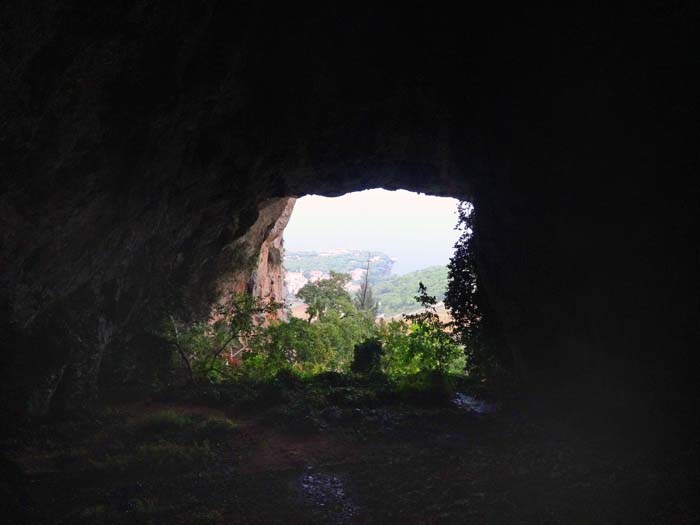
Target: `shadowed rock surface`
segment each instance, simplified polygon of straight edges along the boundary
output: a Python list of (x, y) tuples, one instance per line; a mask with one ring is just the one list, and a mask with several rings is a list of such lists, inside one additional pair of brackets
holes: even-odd
[(400, 188), (473, 200), (476, 207), (480, 276), (505, 342), (503, 350), (526, 383), (547, 389), (556, 381), (583, 378), (596, 388), (644, 390), (650, 377), (663, 396), (678, 397), (688, 383), (690, 351), (697, 336), (697, 247), (690, 239), (695, 230), (697, 154), (688, 151), (695, 146), (697, 94), (689, 51), (693, 14), (690, 7), (657, 5), (643, 10), (478, 10), (456, 13), (426, 8), (410, 12), (381, 7), (343, 12), (332, 4), (307, 13), (296, 6), (265, 8), (226, 2), (124, 2), (110, 5), (56, 0), (52, 2), (6, 2), (0, 9), (0, 268), (0, 300), (4, 402), (17, 416), (82, 405), (96, 396), (102, 357), (122, 350), (173, 296), (185, 298), (193, 316), (202, 315), (221, 290), (221, 284), (250, 283), (263, 242), (285, 211), (285, 199), (309, 193), (332, 195), (371, 187)]

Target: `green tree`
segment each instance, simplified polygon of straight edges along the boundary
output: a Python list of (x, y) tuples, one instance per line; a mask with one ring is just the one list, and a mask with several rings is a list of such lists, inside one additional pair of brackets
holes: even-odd
[(428, 295), (426, 287), (420, 281), (418, 293), (414, 298), (423, 307), (424, 311), (404, 316), (411, 324), (411, 333), (421, 349), (424, 362), (424, 368), (444, 374), (453, 369), (453, 365), (462, 351), (453, 338), (446, 330), (448, 323), (441, 323), (436, 310), (437, 301), (435, 296)]
[(448, 284), (445, 299), (445, 304), (452, 318), (453, 331), (462, 339), (467, 354), (469, 366), (472, 371), (476, 371), (479, 367), (480, 342), (480, 325), (481, 317), (477, 294), (478, 292), (476, 270), (476, 256), (473, 233), (474, 229), (473, 205), (462, 201), (458, 205), (458, 221), (455, 229), (460, 230), (460, 236), (454, 247), (455, 251), (448, 265)]
[(452, 329), (464, 345), (467, 359), (467, 366), (470, 372), (485, 376), (492, 376), (501, 369), (495, 351), (497, 345), (493, 344), (496, 332), (491, 324), (492, 316), (485, 315), (486, 303), (482, 288), (478, 283), (478, 273), (475, 230), (476, 231), (474, 208), (470, 203), (460, 202), (458, 206), (458, 221), (455, 228), (462, 232), (454, 247), (455, 251), (448, 265), (448, 284), (445, 299), (445, 304), (452, 318)]
[(376, 317), (379, 305), (374, 299), (372, 288), (369, 282), (371, 254), (368, 253), (367, 262), (363, 281), (360, 286), (360, 287), (355, 296), (355, 304), (359, 310), (367, 312), (373, 317)]
[(380, 339), (376, 338), (367, 339), (354, 346), (353, 359), (350, 369), (355, 373), (365, 375), (373, 374), (381, 370), (382, 345)]
[(247, 373), (259, 379), (271, 377), (282, 368), (291, 368), (304, 374), (313, 374), (325, 371), (343, 371), (348, 369), (352, 360), (355, 345), (375, 335), (374, 321), (369, 316), (357, 311), (341, 317), (336, 311), (331, 310), (312, 323), (293, 318), (286, 322), (273, 323), (262, 331), (258, 335), (250, 345), (250, 350), (242, 355), (244, 368), (243, 373)]
[(351, 278), (350, 275), (335, 272), (331, 271), (328, 278), (305, 284), (296, 294), (307, 306), (306, 310), (309, 323), (316, 318), (319, 319), (333, 310), (342, 317), (346, 315), (354, 309), (354, 306), (351, 298), (345, 287)]
[(367, 312), (358, 310), (345, 288), (349, 279), (348, 275), (331, 272), (330, 277), (304, 286), (298, 294), (307, 304), (308, 322), (293, 318), (288, 322), (273, 323), (258, 335), (251, 347), (251, 351), (243, 354), (245, 371), (259, 378), (273, 376), (280, 368), (289, 367), (303, 373), (316, 373), (324, 371), (341, 371), (349, 368), (353, 355), (354, 346), (375, 334), (374, 318)]
[(250, 342), (261, 329), (266, 317), (280, 309), (283, 305), (273, 302), (265, 303), (260, 298), (247, 294), (232, 293), (224, 300), (214, 306), (208, 319), (192, 323), (185, 323), (170, 315), (164, 324), (163, 335), (174, 347), (185, 371), (187, 381), (191, 383), (220, 380), (225, 374), (229, 359), (237, 356), (248, 348)]

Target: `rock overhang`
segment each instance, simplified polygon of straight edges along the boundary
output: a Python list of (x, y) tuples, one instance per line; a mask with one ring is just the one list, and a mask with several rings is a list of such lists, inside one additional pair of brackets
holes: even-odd
[[(671, 57), (678, 66), (665, 81), (682, 78), (683, 40), (663, 39), (670, 27), (687, 27), (680, 13), (644, 11), (622, 33), (607, 10), (576, 13), (523, 9), (506, 13), (480, 12), (464, 19), (443, 11), (399, 12), (386, 8), (339, 17), (325, 9), (309, 13), (226, 6), (222, 3), (109, 7), (81, 9), (69, 1), (42, 15), (7, 5), (9, 55), (3, 56), (2, 154), (2, 280), (0, 303), (7, 369), (26, 375), (41, 393), (62, 381), (81, 398), (94, 390), (93, 377), (108, 339), (128, 338), (136, 320), (149, 318), (173, 289), (181, 290), (195, 311), (216, 300), (217, 284), (245, 260), (235, 248), (248, 234), (274, 223), (268, 203), (309, 193), (333, 195), (380, 186), (470, 199), (476, 206), (479, 227), (478, 248), (483, 282), (504, 335), (527, 373), (543, 380), (604, 368), (614, 360), (641, 368), (658, 366), (657, 349), (675, 332), (672, 352), (684, 363), (693, 322), (692, 276), (698, 255), (686, 243), (694, 223), (688, 159), (678, 148), (687, 134), (692, 84), (679, 82), (675, 93), (650, 80)], [(47, 356), (44, 372), (31, 371), (37, 349)]]

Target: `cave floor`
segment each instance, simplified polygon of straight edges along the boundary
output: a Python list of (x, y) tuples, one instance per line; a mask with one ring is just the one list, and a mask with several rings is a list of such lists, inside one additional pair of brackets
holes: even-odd
[[(463, 401), (444, 406), (395, 404), (386, 406), (329, 406), (310, 415), (282, 406), (244, 412), (179, 403), (138, 403), (114, 404), (98, 422), (67, 431), (57, 423), (45, 426), (7, 454), (25, 470), (32, 502), (28, 504), (33, 522), (64, 523), (583, 523), (692, 523), (697, 517), (689, 490), (690, 458), (681, 454), (662, 454), (638, 433), (613, 432), (614, 421), (604, 421), (597, 425), (583, 424), (578, 414), (554, 418), (506, 404), (494, 412)], [(190, 461), (186, 455), (179, 466), (166, 461), (130, 468), (128, 461), (106, 461), (115, 447), (128, 448), (116, 438), (124, 427), (163, 410), (202, 421), (207, 418), (230, 420), (235, 428), (207, 439), (205, 459)], [(174, 430), (157, 443), (172, 439), (191, 451), (200, 446), (177, 440)]]

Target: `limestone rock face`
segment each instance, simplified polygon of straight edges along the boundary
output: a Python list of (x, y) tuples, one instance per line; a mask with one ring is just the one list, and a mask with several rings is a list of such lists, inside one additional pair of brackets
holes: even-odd
[[(256, 269), (251, 277), (252, 285), (252, 293), (266, 301), (284, 303), (286, 298), (285, 271), (283, 264), (284, 252), (283, 231), (289, 221), (296, 199), (282, 199), (283, 209), (261, 245)], [(278, 312), (277, 317), (281, 319), (286, 319), (286, 314), (284, 308)]]
[(354, 9), (340, 15), (333, 4), (304, 13), (297, 4), (268, 8), (234, 2), (54, 2), (3, 2), (0, 8), (0, 327), (3, 406), (16, 407), (18, 414), (46, 412), (51, 406), (77, 406), (94, 397), (104, 352), (113, 352), (172, 302), (185, 302), (195, 315), (203, 315), (224, 290), (248, 288), (266, 297), (278, 297), (282, 286), (278, 260), (283, 224), (291, 208), (288, 199), (311, 193), (331, 196), (373, 187), (398, 188), (471, 199), (476, 206), (480, 277), (509, 351), (525, 376), (540, 385), (582, 374), (619, 381), (619, 370), (652, 370), (672, 382), (687, 374), (690, 342), (697, 333), (695, 278), (699, 259), (691, 233), (696, 231), (697, 157), (686, 148), (696, 134), (696, 94), (686, 42), (691, 18), (679, 11), (650, 8), (622, 18), (612, 10), (479, 10), (466, 14), (437, 10)]
[[(247, 292), (261, 298), (266, 302), (284, 302), (286, 298), (286, 290), (284, 284), (285, 275), (283, 263), (284, 250), (283, 241), (283, 231), (290, 219), (296, 198), (280, 198), (270, 200), (261, 204), (257, 220), (243, 236), (237, 240), (233, 247), (243, 260), (243, 264), (231, 265), (230, 271), (218, 276), (216, 284), (216, 297), (224, 297), (231, 292), (242, 293)], [(284, 311), (280, 310), (277, 317), (285, 319)]]

